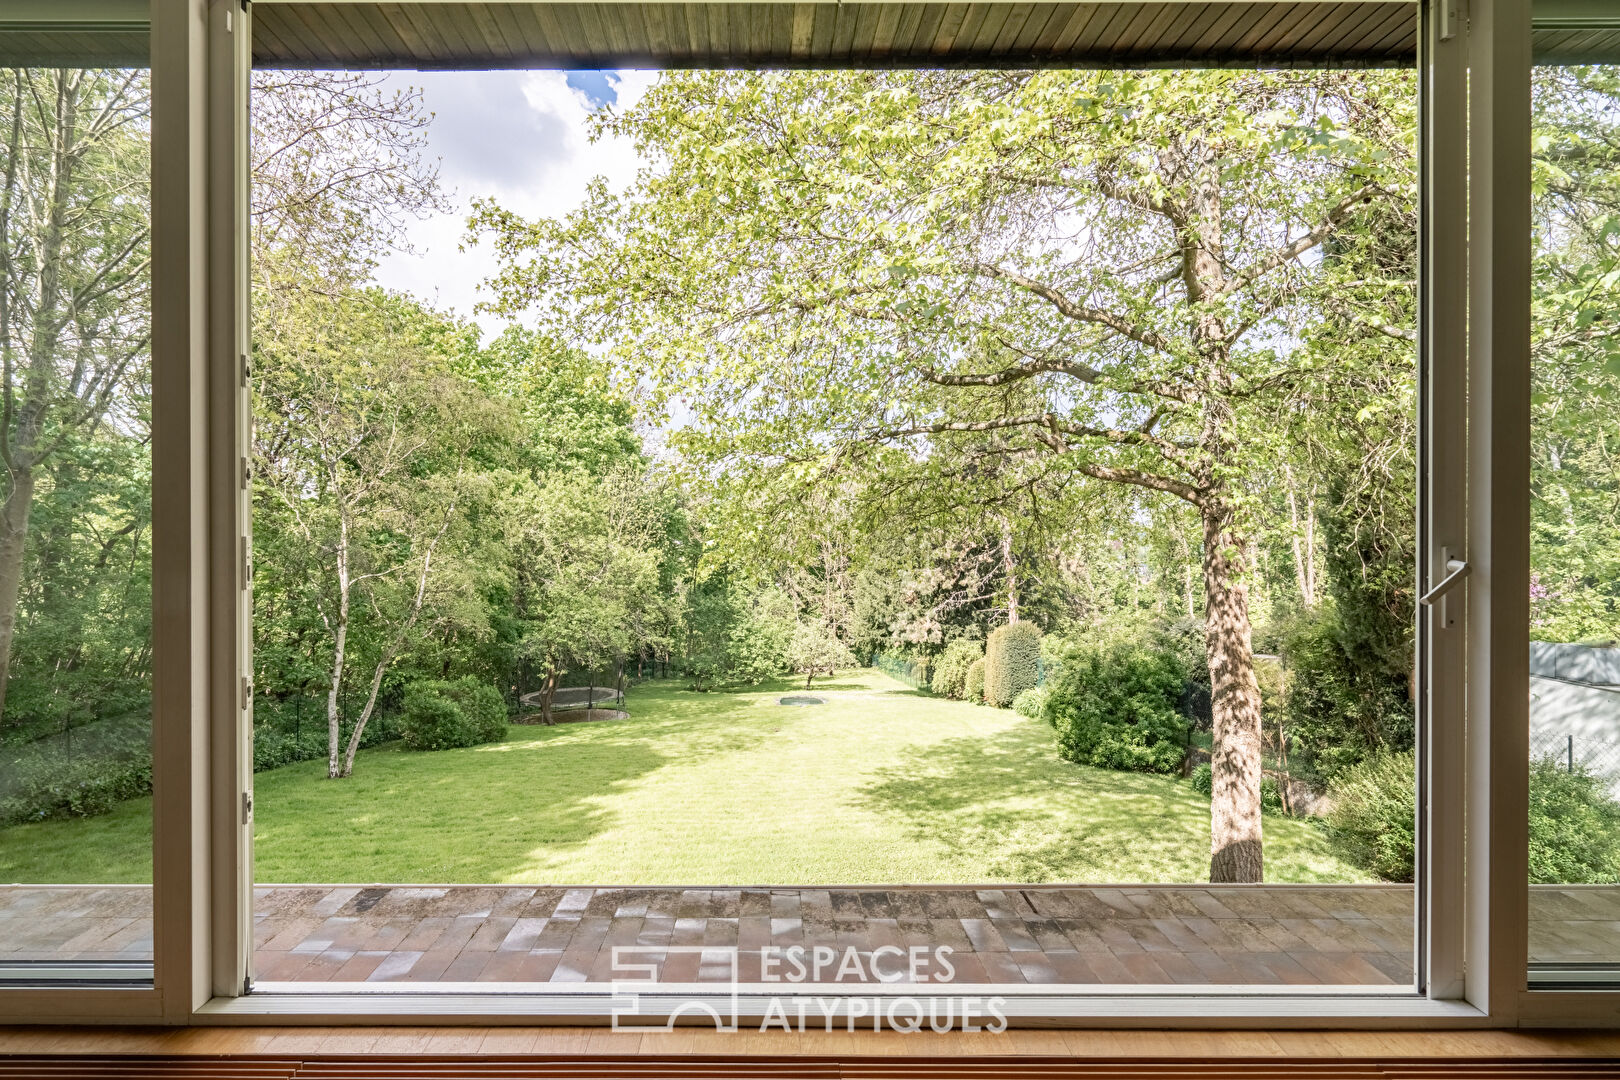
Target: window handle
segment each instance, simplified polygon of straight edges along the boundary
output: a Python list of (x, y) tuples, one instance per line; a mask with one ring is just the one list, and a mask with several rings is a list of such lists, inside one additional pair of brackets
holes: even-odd
[(1419, 599), (1419, 603), (1428, 606), (1432, 605), (1454, 589), (1471, 573), (1471, 565), (1464, 560), (1448, 559), (1445, 564), (1448, 575)]

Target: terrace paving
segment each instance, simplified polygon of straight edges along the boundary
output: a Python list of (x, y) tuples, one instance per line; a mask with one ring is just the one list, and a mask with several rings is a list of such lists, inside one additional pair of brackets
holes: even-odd
[[(1402, 985), (1412, 982), (1413, 890), (1405, 885), (1300, 885), (940, 886), (804, 888), (273, 885), (255, 889), (256, 983), (605, 983), (633, 972), (614, 968), (614, 946), (635, 947), (619, 956), (620, 964), (654, 964), (660, 983), (728, 982), (734, 955), (741, 982), (760, 981), (766, 946), (830, 946), (839, 959), (854, 949), (864, 974), (827, 967), (822, 982), (869, 981), (874, 949), (949, 946), (954, 984), (1137, 984)], [(0, 962), (126, 960), (151, 957), (150, 890), (132, 886), (0, 886)], [(1620, 959), (1620, 887), (1548, 886), (1532, 888), (1532, 959), (1548, 964)], [(885, 971), (897, 970), (901, 960), (889, 951), (878, 958)]]

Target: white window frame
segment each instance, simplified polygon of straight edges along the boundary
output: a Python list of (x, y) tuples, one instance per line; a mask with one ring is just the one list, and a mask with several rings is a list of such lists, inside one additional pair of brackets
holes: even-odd
[[(1419, 883), (1416, 928), (1418, 991), (1205, 987), (1174, 995), (1128, 987), (1090, 987), (1008, 996), (1013, 1022), (1085, 1025), (1224, 1026), (1495, 1027), (1576, 1022), (1620, 1024), (1620, 992), (1527, 990), (1526, 792), (1528, 768), (1529, 0), (1427, 0), (1420, 24), (1421, 467), (1419, 580), (1432, 586), (1448, 558), (1466, 557), (1474, 571), (1447, 606), (1455, 625), (1420, 622)], [(154, 683), (153, 687), (155, 984), (151, 990), (0, 989), (0, 1022), (322, 1023), (466, 1023), (603, 1022), (611, 994), (544, 991), (457, 993), (365, 987), (364, 992), (246, 993), (251, 975), (251, 650), (248, 492), (243, 481), (249, 441), (246, 124), (250, 16), (238, 0), (150, 0), (153, 81)], [(139, 0), (57, 0), (55, 7), (101, 13)], [(757, 1015), (761, 1002), (744, 996), (743, 1015)]]

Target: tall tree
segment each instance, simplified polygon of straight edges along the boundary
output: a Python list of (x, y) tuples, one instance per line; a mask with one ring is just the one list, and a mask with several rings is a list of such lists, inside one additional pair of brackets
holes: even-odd
[(0, 717), (5, 709), (25, 548), (38, 471), (69, 440), (92, 433), (104, 423), (120, 423), (119, 410), (130, 407), (133, 384), (142, 380), (148, 354), (149, 162), (145, 124), (150, 99), (144, 72), (12, 69), (0, 74), (0, 117), (6, 122), (0, 158), (0, 443), (6, 486), (0, 509)]
[(1551, 641), (1620, 641), (1620, 420), (1614, 406), (1620, 395), (1620, 190), (1620, 67), (1537, 68), (1534, 84), (1534, 243), (1532, 445), (1532, 624), (1535, 637)]
[(1347, 294), (1345, 268), (1319, 251), (1331, 236), (1362, 223), (1371, 204), (1410, 201), (1412, 80), (1381, 73), (933, 73), (671, 74), (630, 112), (603, 116), (602, 129), (634, 139), (651, 163), (623, 196), (598, 183), (582, 208), (565, 219), (526, 222), (486, 204), (477, 219), (505, 264), (495, 283), (505, 309), (550, 312), (615, 347), (629, 370), (689, 410), (682, 446), (707, 466), (745, 485), (785, 471), (809, 478), (874, 442), (926, 453), (929, 438), (988, 443), (1005, 459), (1056, 457), (1073, 482), (1121, 484), (1186, 503), (1199, 519), (1208, 664), (1214, 699), (1211, 880), (1260, 881), (1263, 871), (1260, 807), (1260, 701), (1252, 660), (1248, 590), (1251, 478), (1276, 463), (1274, 415), (1292, 385), (1323, 377), (1318, 356), (1285, 346), (1306, 331), (1312, 301), (1341, 292), (1377, 307), (1377, 286)]
[[(375, 289), (336, 301), (306, 293), (301, 306), (308, 311), (300, 331), (264, 352), (255, 434), (261, 497), (289, 535), (273, 554), (300, 567), (307, 593), (328, 635), (327, 679), (328, 777), (348, 777), (384, 679), (424, 616), (439, 607), (431, 592), (445, 580), (450, 545), (480, 476), (471, 457), (503, 420), (505, 412), (453, 372), (447, 353), (457, 343), (474, 348), (470, 330), (448, 327), (412, 303)], [(363, 673), (364, 703), (343, 741), (342, 691), (354, 668)], [(358, 665), (351, 634), (361, 613), (373, 639)]]

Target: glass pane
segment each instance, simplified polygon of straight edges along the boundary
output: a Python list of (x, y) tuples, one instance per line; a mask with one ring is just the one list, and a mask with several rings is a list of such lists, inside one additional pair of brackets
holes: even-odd
[(0, 69), (0, 481), (0, 882), (0, 916), (0, 980), (139, 981), (151, 978), (150, 472), (149, 279), (149, 79), (145, 69)]
[(259, 72), (254, 83), (256, 984), (605, 982), (648, 963), (667, 981), (870, 981), (901, 949), (929, 953), (918, 974), (962, 984), (1413, 985), (1414, 76), (1409, 72)]
[(1536, 67), (1534, 74), (1532, 541), (1530, 684), (1529, 956), (1532, 982), (1542, 985), (1605, 983), (1620, 979), (1620, 456), (1620, 244), (1620, 65)]

